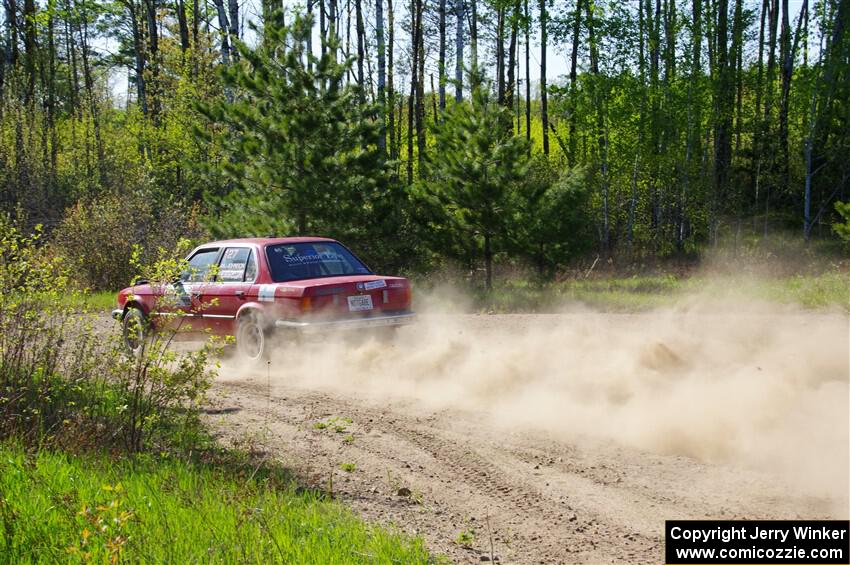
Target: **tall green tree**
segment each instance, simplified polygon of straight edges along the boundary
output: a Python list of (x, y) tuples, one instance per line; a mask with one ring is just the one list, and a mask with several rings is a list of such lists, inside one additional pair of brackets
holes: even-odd
[[(522, 203), (520, 186), (525, 179), (530, 160), (527, 140), (523, 137), (511, 134), (512, 110), (499, 104), (483, 86), (473, 89), (472, 101), (464, 101), (448, 108), (442, 121), (433, 127), (434, 147), (427, 157), (426, 167), (427, 177), (420, 184), (421, 193), (444, 210), (444, 221), (452, 227), (454, 237), (474, 241), (483, 255), (486, 271), (486, 289), (492, 289), (494, 252), (496, 245), (506, 246), (515, 220)], [(472, 79), (469, 84), (481, 84), (481, 79)]]
[(223, 198), (211, 191), (209, 201), (216, 213), (210, 227), (218, 235), (250, 234), (323, 233), (343, 236), (363, 227), (382, 204), (391, 201), (389, 178), (378, 146), (380, 131), (377, 106), (363, 103), (358, 85), (343, 83), (352, 61), (336, 63), (334, 44), (320, 55), (305, 51), (306, 38), (311, 34), (312, 22), (309, 16), (296, 16), (290, 26), (283, 25), (279, 13), (275, 21), (266, 22), (263, 43), (254, 49), (237, 42), (242, 63), (223, 68), (223, 84), (235, 92), (234, 102), (220, 100), (211, 104), (199, 104), (199, 110), (210, 120), (206, 127), (197, 129), (198, 137), (208, 142), (221, 135), (225, 159), (210, 172), (226, 179)]
[(536, 154), (531, 161), (529, 169), (518, 195), (520, 204), (511, 227), (510, 250), (513, 255), (524, 258), (534, 265), (541, 276), (550, 275), (591, 247), (594, 237), (588, 203), (590, 179), (586, 168), (580, 167), (565, 170), (540, 154)]

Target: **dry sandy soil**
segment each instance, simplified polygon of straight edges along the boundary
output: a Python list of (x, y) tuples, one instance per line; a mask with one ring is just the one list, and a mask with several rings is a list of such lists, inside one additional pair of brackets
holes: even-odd
[(577, 312), (555, 315), (430, 315), (417, 326), (403, 329), (391, 344), (368, 337), (355, 343), (326, 340), (281, 347), (268, 367), (251, 369), (225, 363), (213, 390), (214, 402), (208, 418), (225, 442), (247, 442), (298, 471), (307, 482), (328, 490), (366, 518), (422, 535), (432, 550), (457, 562), (548, 563), (657, 563), (662, 561), (664, 519), (847, 517), (850, 437), (848, 411), (848, 316), (841, 314), (809, 314), (685, 305), (673, 310), (635, 316)]

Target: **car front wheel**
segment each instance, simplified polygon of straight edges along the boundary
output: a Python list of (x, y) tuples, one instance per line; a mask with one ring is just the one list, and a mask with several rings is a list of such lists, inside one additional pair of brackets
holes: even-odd
[(260, 362), (266, 358), (268, 351), (268, 337), (267, 332), (259, 316), (255, 314), (247, 314), (240, 317), (237, 323), (236, 340), (236, 346), (239, 357), (247, 361), (254, 363)]
[(136, 357), (141, 355), (149, 329), (148, 319), (140, 309), (133, 307), (129, 307), (123, 317), (122, 326), (122, 338), (124, 347), (129, 354)]

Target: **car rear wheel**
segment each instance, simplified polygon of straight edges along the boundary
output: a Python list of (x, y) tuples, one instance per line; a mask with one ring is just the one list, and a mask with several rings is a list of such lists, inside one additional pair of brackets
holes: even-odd
[(150, 329), (147, 318), (143, 312), (138, 308), (134, 307), (129, 307), (125, 313), (122, 323), (122, 339), (125, 350), (131, 355), (138, 357), (142, 353), (147, 336)]
[(236, 336), (236, 346), (239, 357), (244, 360), (253, 363), (257, 363), (265, 359), (268, 353), (268, 333), (264, 326), (260, 317), (255, 314), (246, 314), (238, 318)]

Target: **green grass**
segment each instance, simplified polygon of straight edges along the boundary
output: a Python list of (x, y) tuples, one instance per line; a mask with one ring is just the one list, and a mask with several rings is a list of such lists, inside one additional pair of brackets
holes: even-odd
[(420, 538), (408, 538), (396, 532), (364, 523), (339, 504), (316, 493), (298, 490), (282, 472), (214, 466), (167, 457), (145, 456), (132, 459), (105, 455), (73, 455), (52, 451), (28, 452), (7, 444), (0, 447), (0, 554), (7, 563), (99, 562), (198, 563), (216, 562), (267, 563), (427, 563), (432, 561)]
[(671, 275), (644, 275), (628, 277), (573, 279), (559, 282), (541, 283), (520, 279), (498, 281), (489, 295), (480, 290), (473, 294), (474, 305), (481, 310), (499, 312), (519, 312), (552, 311), (567, 305), (578, 303), (603, 311), (620, 312), (638, 312), (674, 305), (683, 298), (691, 296), (793, 305), (807, 309), (832, 309), (850, 312), (850, 273), (839, 270), (832, 270), (819, 275), (760, 278), (728, 275), (707, 278), (699, 277), (678, 277)]
[(73, 294), (73, 302), (80, 307), (85, 308), (92, 311), (101, 310), (107, 311), (117, 307), (117, 292), (111, 291), (99, 291), (95, 292)]
[[(638, 312), (675, 304), (678, 299), (687, 294), (700, 294), (706, 296), (728, 295), (730, 287), (740, 297), (777, 303), (796, 305), (809, 309), (837, 308), (850, 312), (850, 273), (832, 270), (819, 275), (799, 275), (770, 278), (755, 278), (723, 276), (709, 278), (695, 277), (678, 277), (671, 275), (639, 275), (628, 277), (592, 278), (540, 283), (524, 279), (497, 280), (490, 296), (479, 289), (472, 293), (477, 308), (499, 312), (523, 312), (549, 310), (568, 303), (581, 303), (600, 310), (619, 312)], [(116, 293), (102, 291), (74, 296), (75, 301), (91, 310), (110, 310), (115, 307)], [(322, 428), (332, 426), (335, 422), (327, 422)], [(344, 425), (344, 420), (335, 425)]]
[(332, 417), (323, 421), (319, 421), (313, 424), (313, 429), (320, 430), (331, 429), (337, 433), (344, 433), (348, 431), (347, 426), (354, 422), (349, 418)]
[(475, 535), (473, 530), (468, 531), (461, 531), (455, 539), (455, 543), (460, 546), (466, 548), (470, 548), (474, 545), (475, 539)]
[(777, 302), (800, 305), (807, 308), (839, 308), (850, 313), (850, 274), (837, 272), (830, 272), (817, 276), (807, 277), (799, 275), (776, 280), (763, 281), (757, 291), (764, 298)]
[(540, 283), (522, 279), (497, 282), (489, 296), (481, 290), (474, 295), (475, 304), (480, 308), (497, 312), (538, 311), (551, 311), (568, 304), (580, 303), (600, 310), (629, 312), (647, 310), (673, 303), (674, 299), (686, 287), (686, 281), (670, 276), (640, 276), (642, 277), (568, 280), (560, 282)]

